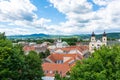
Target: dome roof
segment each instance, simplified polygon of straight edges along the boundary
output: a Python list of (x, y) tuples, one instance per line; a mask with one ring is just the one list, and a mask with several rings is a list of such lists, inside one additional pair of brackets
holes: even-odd
[(64, 41), (62, 43), (63, 46), (68, 46), (68, 43)]

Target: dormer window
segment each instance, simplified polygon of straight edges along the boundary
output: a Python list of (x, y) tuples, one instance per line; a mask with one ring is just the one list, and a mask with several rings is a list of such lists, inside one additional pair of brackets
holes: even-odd
[(61, 74), (62, 74), (62, 71), (58, 72)]
[(50, 71), (45, 70), (47, 71), (44, 71), (45, 75), (46, 74)]
[(63, 60), (57, 60), (56, 63), (58, 64), (62, 64), (63, 62)]
[(49, 71), (50, 74), (52, 74), (52, 71)]

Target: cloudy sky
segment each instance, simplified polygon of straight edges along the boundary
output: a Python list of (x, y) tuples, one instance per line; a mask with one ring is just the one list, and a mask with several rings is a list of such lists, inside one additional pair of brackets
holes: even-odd
[(6, 35), (15, 35), (40, 33), (51, 34), (55, 34), (59, 35), (63, 34), (67, 35), (72, 34), (87, 34), (93, 32), (91, 31), (95, 31), (97, 33), (103, 33), (104, 29), (107, 32), (120, 32), (120, 0), (0, 0), (0, 32), (6, 32)]

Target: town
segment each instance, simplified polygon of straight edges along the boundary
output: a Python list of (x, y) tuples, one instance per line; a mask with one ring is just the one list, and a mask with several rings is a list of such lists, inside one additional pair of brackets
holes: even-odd
[(0, 0), (0, 80), (120, 80), (120, 0)]
[[(60, 37), (56, 39), (55, 40), (53, 43), (46, 41), (48, 42), (44, 42), (40, 44), (38, 44), (35, 42), (30, 42), (20, 41), (17, 43), (13, 43), (13, 47), (14, 46), (18, 44), (22, 45), (23, 46), (23, 50), (25, 55), (28, 55), (30, 51), (35, 51), (40, 57), (41, 55), (42, 61), (42, 68), (45, 76), (42, 77), (43, 80), (54, 80), (56, 74), (58, 74), (62, 77), (67, 77), (65, 76), (69, 77), (69, 74), (72, 67), (75, 66), (76, 62), (77, 61), (79, 60), (80, 61), (85, 58), (89, 58), (92, 54), (93, 52), (94, 54), (94, 50), (97, 49), (97, 51), (100, 47), (105, 46), (110, 46), (111, 44), (111, 42), (107, 41), (107, 33), (104, 31), (100, 39), (97, 39), (95, 34), (96, 33), (92, 32), (89, 42), (85, 43), (87, 44), (82, 44), (82, 42), (76, 42), (76, 44), (74, 45), (70, 45), (66, 42), (61, 39)], [(119, 40), (118, 43), (120, 43)], [(115, 44), (114, 42), (113, 44)]]

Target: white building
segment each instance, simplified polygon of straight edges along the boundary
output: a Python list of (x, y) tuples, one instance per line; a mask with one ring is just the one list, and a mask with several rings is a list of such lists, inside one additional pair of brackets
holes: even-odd
[(106, 47), (107, 43), (107, 37), (105, 31), (102, 36), (102, 40), (96, 40), (96, 38), (94, 32), (93, 32), (91, 36), (91, 40), (89, 44), (89, 50), (92, 54), (94, 51), (94, 49), (98, 49), (102, 46), (105, 45)]
[(41, 78), (43, 79), (41, 80), (55, 80), (55, 77), (45, 76)]
[(59, 38), (58, 40), (57, 38), (57, 42), (56, 40), (55, 44), (48, 46), (48, 48), (52, 54), (54, 52), (56, 48), (62, 48), (69, 47), (68, 43), (64, 41), (62, 42), (63, 41)]
[(56, 48), (60, 48), (67, 47), (69, 46), (67, 42), (63, 41), (62, 43), (62, 40), (59, 38), (56, 43)]

